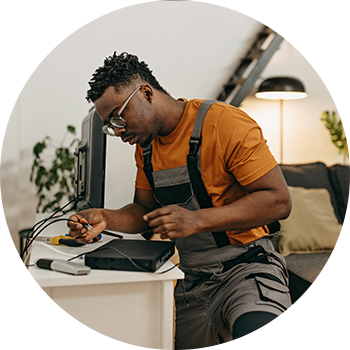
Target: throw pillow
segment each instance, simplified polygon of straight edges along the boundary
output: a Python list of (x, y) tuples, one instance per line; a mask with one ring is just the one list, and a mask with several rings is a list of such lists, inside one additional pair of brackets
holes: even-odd
[(335, 215), (331, 201), (329, 192), (325, 189), (308, 189), (300, 187), (289, 187), (293, 206), (290, 216), (285, 220), (281, 220), (281, 230), (279, 242), (279, 249), (282, 255), (310, 253), (323, 252), (331, 252), (335, 245), (341, 230), (342, 226), (338, 221)]
[(320, 162), (305, 164), (288, 165), (284, 164), (280, 165), (280, 169), (281, 169), (288, 185), (288, 186), (308, 188), (326, 188), (330, 194), (331, 198), (331, 202), (333, 206), (335, 214), (338, 220), (338, 222), (342, 224), (342, 220), (339, 214), (337, 204), (336, 196), (333, 189), (331, 182), (329, 178), (329, 172), (327, 167), (324, 163)]

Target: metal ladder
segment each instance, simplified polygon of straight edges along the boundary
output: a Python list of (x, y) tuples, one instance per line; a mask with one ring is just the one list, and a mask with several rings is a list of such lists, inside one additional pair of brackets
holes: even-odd
[(252, 46), (248, 51), (246, 55), (242, 60), (222, 90), (217, 98), (217, 100), (226, 102), (236, 107), (239, 107), (241, 103), (251, 90), (255, 82), (259, 77), (269, 61), (284, 39), (277, 33), (265, 25), (265, 28), (258, 34), (256, 39)]

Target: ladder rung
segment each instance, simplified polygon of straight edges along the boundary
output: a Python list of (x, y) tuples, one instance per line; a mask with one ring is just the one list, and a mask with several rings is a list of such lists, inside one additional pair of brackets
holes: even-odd
[(241, 77), (232, 77), (228, 83), (226, 85), (225, 83), (224, 89), (226, 90), (234, 88), (236, 85), (240, 84), (245, 80)]
[(250, 65), (252, 63), (252, 59), (248, 58), (243, 58), (240, 64), (236, 70), (235, 75), (238, 79), (242, 76), (245, 71)]
[(253, 49), (255, 47), (261, 47), (262, 43), (273, 33), (269, 34), (261, 33), (257, 36), (256, 40), (253, 45)]
[(235, 85), (239, 85), (243, 83), (245, 80), (245, 78), (240, 78), (236, 83)]
[(247, 58), (247, 59), (252, 60), (259, 58), (260, 56), (264, 50), (260, 49), (250, 54), (249, 55)]

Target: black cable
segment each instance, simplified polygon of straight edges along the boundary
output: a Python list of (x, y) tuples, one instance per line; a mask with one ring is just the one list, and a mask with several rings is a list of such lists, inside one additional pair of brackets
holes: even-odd
[(67, 260), (67, 261), (71, 261), (83, 256), (88, 253), (92, 252), (91, 250), (90, 252), (82, 253)]
[[(28, 249), (31, 244), (30, 242), (29, 244), (29, 238), (32, 238), (35, 233), (35, 231), (39, 229), (49, 220), (55, 217), (55, 216), (58, 212), (62, 211), (62, 215), (59, 216), (65, 215), (68, 211), (63, 212), (64, 207), (65, 208), (72, 203), (77, 201), (81, 196), (82, 195), (79, 195), (72, 200), (67, 203), (62, 207), (57, 210), (53, 213), (47, 218), (41, 220), (35, 224), (33, 226), (28, 232), (26, 238), (26, 243), (20, 255), (22, 259), (24, 255), (24, 254)], [(41, 226), (37, 227), (36, 226), (40, 225)]]
[[(55, 218), (55, 215), (61, 211), (62, 211), (63, 214), (58, 217), (60, 217), (64, 214), (63, 209), (74, 202), (75, 203), (82, 196), (80, 195), (79, 195), (67, 203), (62, 207), (58, 209), (54, 212), (47, 218), (41, 220), (34, 224), (32, 228), (28, 231), (26, 238), (26, 244), (21, 253), (19, 261), (19, 266), (21, 266), (23, 262), (23, 258), (24, 252), (26, 252), (28, 249), (31, 243), (30, 243), (28, 247), (28, 242), (29, 238), (32, 238), (36, 230), (40, 229), (47, 221), (53, 219), (51, 218)], [(13, 266), (17, 264), (18, 259), (17, 259), (10, 269), (10, 271), (12, 270)]]
[[(36, 234), (32, 237), (31, 236), (31, 240), (27, 242), (27, 243), (21, 254), (21, 258), (23, 258), (24, 253), (27, 251), (30, 246), (42, 231), (44, 231), (47, 227), (56, 222), (61, 221), (72, 221), (74, 220), (70, 220), (65, 218), (63, 219), (57, 219), (53, 221), (52, 221), (45, 226)], [(40, 227), (36, 229), (33, 233), (34, 234), (36, 230), (40, 229), (45, 223), (45, 222), (40, 226)], [(48, 220), (44, 220), (46, 221)]]
[(113, 237), (115, 237), (121, 239), (123, 239), (123, 236), (118, 234), (116, 234), (105, 230), (100, 233), (103, 234)]
[[(28, 231), (27, 238), (30, 238), (30, 236), (28, 236), (31, 231), (34, 231), (42, 226), (41, 224), (40, 227), (37, 228), (35, 227), (41, 223), (44, 223), (54, 217), (55, 217), (55, 213), (56, 214), (61, 211), (62, 211), (62, 213), (59, 217), (66, 214), (69, 210), (63, 212), (64, 207), (65, 208), (72, 203), (77, 201), (81, 195), (79, 195), (72, 200), (67, 203), (62, 207), (57, 210), (53, 213), (47, 218), (43, 219), (34, 225), (33, 226), (29, 232)], [(34, 235), (34, 232), (33, 233)]]
[[(28, 250), (28, 246), (27, 248), (29, 238), (32, 238), (34, 234), (35, 230), (36, 230), (42, 227), (47, 221), (52, 219), (53, 218), (57, 218), (56, 214), (62, 211), (62, 214), (57, 217), (61, 217), (67, 213), (67, 211), (63, 211), (64, 208), (73, 203), (75, 204), (79, 199), (82, 195), (81, 193), (79, 196), (75, 197), (70, 201), (64, 205), (64, 206), (58, 209), (54, 212), (47, 218), (41, 220), (34, 224), (32, 228), (28, 231), (26, 238), (26, 244), (21, 253), (21, 254)], [(22, 262), (23, 259), (21, 257), (19, 265), (21, 265), (23, 261)], [(39, 226), (39, 227), (36, 226), (40, 225)]]
[(174, 269), (174, 268), (179, 266), (179, 263), (176, 264), (172, 267), (164, 271), (160, 272), (153, 272), (157, 274), (162, 274), (170, 271)]

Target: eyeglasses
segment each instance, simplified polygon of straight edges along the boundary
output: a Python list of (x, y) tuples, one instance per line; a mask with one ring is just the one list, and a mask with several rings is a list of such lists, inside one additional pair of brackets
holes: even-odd
[(123, 104), (118, 113), (110, 118), (110, 120), (109, 124), (103, 125), (101, 128), (101, 132), (102, 132), (109, 136), (115, 136), (114, 129), (115, 128), (125, 128), (127, 124), (124, 118), (120, 117), (126, 107), (128, 103), (131, 99), (136, 93), (137, 91), (141, 89), (142, 85), (141, 85), (133, 91)]

